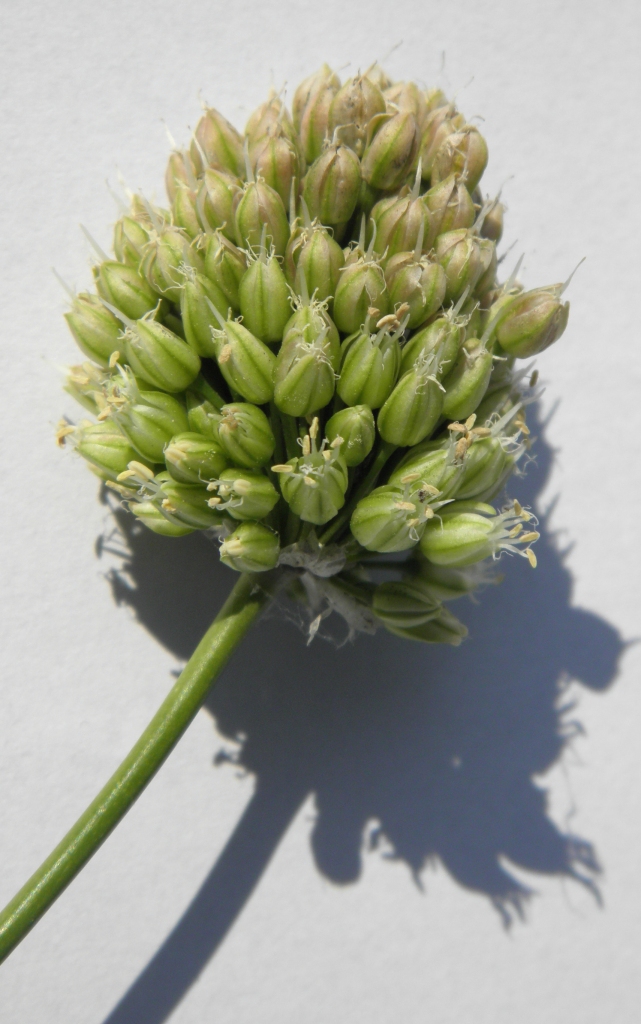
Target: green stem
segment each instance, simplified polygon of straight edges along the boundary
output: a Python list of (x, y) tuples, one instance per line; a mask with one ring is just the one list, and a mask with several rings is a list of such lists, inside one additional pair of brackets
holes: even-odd
[(268, 598), (268, 591), (258, 584), (256, 575), (242, 574), (227, 600), (194, 652), (174, 686), (140, 738), (102, 790), (59, 844), (0, 915), (0, 963), (5, 959), (79, 872), (123, 817), (160, 767), (189, 725), (207, 697), (213, 679), (221, 670)]
[(349, 500), (341, 512), (332, 522), (328, 529), (318, 538), (321, 545), (327, 544), (331, 538), (337, 534), (350, 519), (354, 509), (362, 497), (366, 496), (374, 486), (384, 466), (398, 446), (383, 442), (369, 469), (353, 492)]

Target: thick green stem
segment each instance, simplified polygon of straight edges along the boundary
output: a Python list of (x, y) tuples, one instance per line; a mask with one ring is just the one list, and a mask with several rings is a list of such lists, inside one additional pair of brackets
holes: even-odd
[(79, 872), (126, 813), (160, 767), (189, 725), (204, 702), (213, 680), (223, 667), (268, 598), (268, 590), (259, 584), (256, 575), (244, 574), (239, 579), (223, 607), (197, 647), (171, 691), (138, 741), (99, 794), (60, 843), (0, 915), (0, 963), (5, 959)]
[(327, 544), (332, 537), (339, 533), (349, 520), (358, 502), (372, 490), (385, 464), (398, 446), (383, 442), (370, 467), (354, 491), (349, 500), (339, 515), (333, 520), (328, 528), (319, 539), (321, 545)]

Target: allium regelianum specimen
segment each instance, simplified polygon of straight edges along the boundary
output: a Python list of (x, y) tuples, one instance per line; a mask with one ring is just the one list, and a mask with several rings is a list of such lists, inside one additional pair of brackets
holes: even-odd
[[(506, 550), (524, 555), (535, 566), (533, 518), (515, 501), (493, 506), (529, 444), (524, 408), (532, 398), (531, 375), (514, 364), (543, 350), (562, 334), (569, 315), (560, 284), (524, 291), (514, 275), (503, 285), (497, 282), (496, 245), (502, 234), (503, 207), (497, 199), (484, 199), (478, 187), (488, 159), (486, 140), (439, 90), (423, 91), (411, 82), (393, 83), (376, 67), (343, 83), (326, 65), (295, 89), (291, 115), (280, 96), (274, 94), (250, 116), (243, 138), (215, 109), (206, 108), (187, 150), (172, 152), (165, 177), (170, 209), (158, 208), (136, 194), (114, 229), (114, 257), (94, 266), (96, 294), (77, 294), (66, 319), (79, 346), (91, 361), (71, 368), (67, 388), (96, 418), (60, 430), (146, 527), (169, 538), (204, 529), (219, 536), (222, 562), (241, 572), (257, 573), (289, 565), (290, 585), (315, 611), (341, 610), (350, 625), (370, 629), (378, 620), (395, 633), (423, 641), (459, 643), (467, 630), (442, 603), (471, 591), (482, 576), (476, 564)], [(397, 580), (373, 585), (364, 567), (377, 553), (412, 551)]]
[(152, 778), (202, 705), (212, 683), (264, 604), (280, 587), (307, 609), (311, 638), (329, 611), (340, 612), (350, 631), (372, 631), (378, 623), (402, 637), (458, 645), (467, 629), (445, 606), (489, 577), (481, 564), (506, 552), (522, 554), (534, 566), (535, 519), (517, 501), (504, 498), (505, 485), (530, 446), (524, 410), (535, 397), (536, 371), (516, 361), (537, 355), (564, 333), (569, 311), (560, 283), (525, 292), (514, 273), (502, 284), (497, 281), (496, 245), (502, 234), (503, 207), (478, 189), (488, 156), (485, 139), (438, 89), (425, 92), (411, 82), (391, 83), (376, 65), (342, 84), (326, 65), (297, 87), (290, 114), (280, 96), (273, 95), (249, 117), (244, 138), (214, 108), (205, 110), (187, 150), (171, 152), (166, 175), (169, 210), (136, 195), (114, 229), (114, 259), (104, 256), (94, 268), (96, 292), (75, 295), (66, 319), (87, 361), (70, 369), (66, 388), (94, 418), (60, 424), (58, 439), (72, 446), (145, 527), (170, 539), (200, 530), (219, 538), (222, 562), (241, 573), (231, 593), (150, 724), (98, 796), (0, 916), (0, 961), (10, 953), (86, 863)]

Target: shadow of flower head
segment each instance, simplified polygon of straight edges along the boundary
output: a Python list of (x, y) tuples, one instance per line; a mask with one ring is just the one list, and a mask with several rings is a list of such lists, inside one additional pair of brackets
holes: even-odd
[[(546, 792), (535, 779), (553, 766), (578, 728), (566, 692), (569, 679), (601, 691), (613, 681), (623, 644), (616, 630), (599, 617), (572, 605), (572, 580), (543, 515), (536, 572), (520, 560), (502, 559), (503, 584), (485, 589), (477, 603), (459, 602), (455, 610), (470, 628), (469, 639), (458, 648), (420, 645), (380, 631), (339, 649), (318, 639), (308, 647), (301, 632), (275, 612), (263, 617), (206, 702), (220, 732), (234, 742), (234, 754), (218, 756), (219, 762), (231, 759), (255, 776), (255, 794), (226, 850), (174, 932), (108, 1020), (112, 1024), (161, 1022), (217, 947), (255, 885), (289, 821), (311, 793), (317, 810), (310, 841), (318, 870), (338, 885), (355, 882), (361, 873), (364, 844), (405, 863), (416, 881), (429, 861), (440, 861), (459, 884), (489, 897), (506, 924), (522, 913), (529, 892), (509, 869), (509, 863), (528, 871), (579, 879), (596, 891), (597, 857), (589, 842), (561, 830), (548, 814)], [(232, 582), (230, 573), (219, 563), (215, 546), (198, 535), (170, 542), (134, 527), (129, 516), (117, 515), (128, 546), (122, 571), (111, 572), (115, 600), (132, 606), (140, 622), (179, 658), (188, 657)], [(551, 464), (551, 449), (539, 439), (536, 464), (511, 488), (523, 503), (534, 506)]]

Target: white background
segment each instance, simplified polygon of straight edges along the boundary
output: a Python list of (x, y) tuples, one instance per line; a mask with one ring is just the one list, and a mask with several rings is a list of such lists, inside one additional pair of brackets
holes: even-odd
[[(77, 223), (81, 222), (107, 247), (115, 210), (105, 179), (160, 196), (168, 146), (162, 122), (183, 142), (199, 116), (199, 92), (241, 128), (272, 82), (290, 89), (324, 60), (350, 75), (403, 42), (384, 64), (390, 74), (445, 86), (469, 117), (482, 114), (491, 157), (483, 188), (504, 186), (509, 212), (505, 242), (526, 253), (524, 278), (530, 286), (561, 280), (586, 256), (570, 290), (572, 317), (564, 339), (540, 359), (548, 422), (538, 464), (521, 488), (542, 510), (557, 502), (545, 524), (539, 571), (510, 561), (506, 583), (463, 612), (472, 638), (459, 651), (435, 651), (377, 636), (337, 652), (270, 618), (259, 627), (223, 677), (209, 713), (203, 710), (154, 783), (101, 851), (0, 971), (2, 1024), (101, 1024), (166, 940), (245, 815), (221, 868), (175, 939), (109, 1024), (171, 1024), (305, 1022), (482, 1024), (637, 1021), (641, 989), (639, 650), (639, 608), (639, 463), (641, 356), (639, 332), (639, 6), (631, 0), (544, 2), (241, 2), (75, 2), (3, 4), (1, 41), (2, 243), (2, 699), (0, 705), (0, 903), (10, 898), (101, 786), (156, 709), (181, 662), (232, 581), (203, 544), (135, 541), (135, 593), (117, 606), (107, 572), (123, 560), (94, 550), (96, 538), (112, 527), (93, 480), (72, 454), (56, 452), (51, 435), (60, 414), (77, 412), (60, 388), (59, 366), (78, 359), (63, 320), (64, 298), (49, 268), (80, 288), (90, 285), (89, 251)], [(603, 904), (567, 874), (590, 849), (563, 838), (569, 833), (592, 844), (602, 870), (595, 878)], [(240, 766), (212, 763), (220, 748), (240, 750)], [(378, 822), (385, 840), (375, 850), (364, 849)], [(514, 879), (537, 894), (519, 900)], [(541, 480), (551, 448), (555, 459), (548, 481)]]

